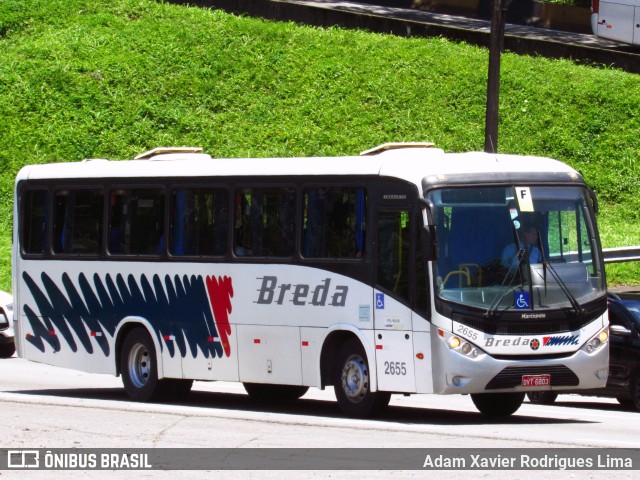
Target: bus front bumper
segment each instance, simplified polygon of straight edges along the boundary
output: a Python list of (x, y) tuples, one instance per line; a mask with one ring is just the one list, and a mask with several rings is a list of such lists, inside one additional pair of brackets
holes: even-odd
[(547, 390), (562, 391), (601, 388), (605, 386), (608, 373), (608, 343), (590, 353), (580, 349), (561, 358), (544, 358), (536, 359), (533, 355), (526, 359), (505, 357), (497, 359), (482, 351), (475, 356), (467, 356), (448, 347), (446, 343), (436, 338), (432, 344), (433, 352), (433, 371), (434, 393), (443, 394), (460, 394), (541, 391)]

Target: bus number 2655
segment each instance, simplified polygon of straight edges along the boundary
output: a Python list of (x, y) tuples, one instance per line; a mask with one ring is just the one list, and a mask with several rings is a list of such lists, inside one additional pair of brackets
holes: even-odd
[(384, 370), (385, 375), (401, 375), (403, 376), (407, 374), (406, 366), (406, 362), (390, 362), (386, 361), (388, 362), (384, 362), (385, 372)]

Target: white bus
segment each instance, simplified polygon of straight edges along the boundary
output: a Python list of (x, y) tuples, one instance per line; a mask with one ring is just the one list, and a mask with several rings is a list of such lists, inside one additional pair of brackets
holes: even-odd
[(333, 386), (340, 407), (348, 416), (372, 416), (388, 405), (391, 393), (470, 394), (475, 406), (487, 416), (510, 415), (519, 408), (527, 391), (602, 388), (608, 376), (608, 314), (603, 263), (595, 219), (595, 197), (577, 172), (557, 160), (481, 153), (448, 154), (427, 144), (386, 144), (354, 157), (318, 158), (215, 159), (195, 149), (156, 149), (129, 161), (90, 160), (23, 167), (16, 178), (15, 193), (13, 271), (18, 356), (39, 362), (91, 372), (121, 375), (127, 395), (141, 401), (171, 400), (188, 393), (194, 381), (241, 381), (252, 398), (272, 400), (300, 398), (309, 388)]
[(592, 0), (591, 17), (591, 24), (593, 33), (600, 37), (633, 45), (640, 45), (640, 0)]

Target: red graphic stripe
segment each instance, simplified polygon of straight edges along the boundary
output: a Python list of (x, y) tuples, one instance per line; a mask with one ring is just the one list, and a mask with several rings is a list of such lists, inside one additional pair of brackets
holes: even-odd
[(231, 333), (231, 326), (229, 322), (229, 315), (232, 311), (231, 298), (233, 295), (232, 278), (226, 276), (222, 277), (206, 276), (206, 284), (213, 313), (214, 319), (225, 355), (230, 356), (231, 350), (228, 338)]

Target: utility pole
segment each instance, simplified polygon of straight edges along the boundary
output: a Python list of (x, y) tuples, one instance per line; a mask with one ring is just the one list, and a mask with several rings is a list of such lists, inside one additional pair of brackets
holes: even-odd
[(497, 153), (498, 147), (498, 123), (499, 117), (498, 113), (500, 78), (500, 58), (504, 45), (504, 32), (505, 18), (506, 9), (512, 0), (493, 0), (492, 5), (492, 10), (489, 53), (489, 63), (487, 93), (486, 113), (485, 124), (485, 145), (484, 150), (488, 153)]

